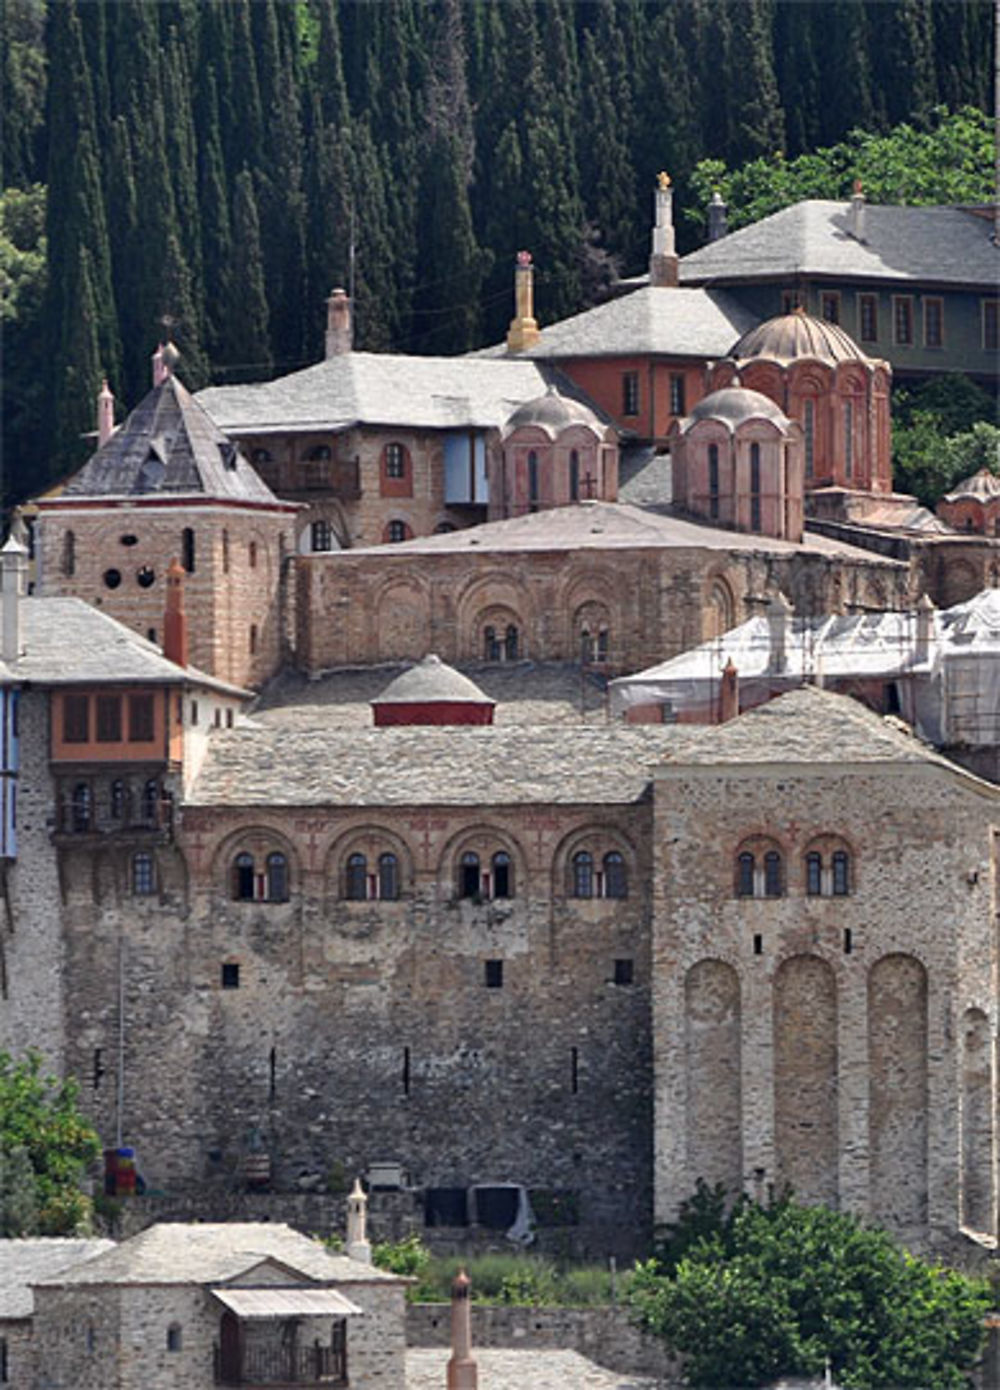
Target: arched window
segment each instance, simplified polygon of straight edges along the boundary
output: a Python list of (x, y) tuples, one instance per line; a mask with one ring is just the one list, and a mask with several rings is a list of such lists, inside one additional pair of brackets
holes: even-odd
[(331, 524), (326, 519), (320, 519), (311, 523), (311, 548), (313, 552), (330, 552), (333, 548), (333, 533)]
[(256, 654), (258, 647), (258, 628), (256, 624), (251, 624), (249, 630), (249, 653), (252, 655)]
[(75, 785), (72, 794), (72, 824), (74, 832), (85, 832), (90, 830), (92, 826), (92, 799), (90, 785), (84, 781)]
[(228, 531), (224, 529), (222, 533), (221, 541), (222, 553), (222, 567), (223, 573), (228, 573), (230, 566), (230, 553), (229, 536)]
[(579, 459), (578, 450), (571, 450), (569, 462), (569, 494), (571, 502), (577, 502), (579, 499)]
[(158, 821), (160, 794), (159, 782), (155, 779), (150, 779), (144, 784), (141, 803), (141, 817), (144, 822), (154, 824)]
[(253, 856), (247, 852), (240, 852), (233, 861), (232, 882), (232, 897), (238, 901), (253, 901), (255, 894), (255, 884), (254, 861)]
[(399, 886), (398, 863), (396, 855), (390, 852), (384, 852), (378, 858), (378, 895), (381, 900), (392, 901), (397, 900), (399, 896)]
[(760, 444), (752, 441), (750, 449), (750, 481), (751, 529), (755, 531), (759, 530), (761, 526), (761, 499), (760, 495), (761, 483)]
[(595, 649), (595, 659), (599, 664), (607, 661), (609, 657), (609, 634), (608, 629), (602, 628), (597, 633)]
[(131, 865), (132, 893), (137, 896), (147, 896), (153, 894), (155, 886), (154, 869), (154, 863), (152, 855), (147, 852), (140, 852), (133, 855)]
[(501, 656), (501, 651), (495, 628), (491, 625), (484, 628), (484, 661), (491, 662), (499, 661)]
[(509, 855), (505, 852), (499, 851), (492, 856), (492, 897), (497, 898), (508, 898), (513, 896), (513, 866)]
[(713, 443), (708, 446), (709, 496), (709, 509), (710, 519), (716, 520), (719, 516), (719, 493), (720, 489), (719, 472), (719, 452), (718, 445)]
[(121, 820), (125, 819), (126, 803), (126, 793), (125, 784), (120, 778), (111, 782), (110, 791), (110, 817), (114, 820)]
[(187, 527), (182, 530), (182, 564), (185, 571), (192, 574), (195, 570), (195, 533), (193, 528)]
[(71, 530), (67, 530), (64, 534), (62, 552), (62, 571), (65, 576), (70, 577), (74, 575), (76, 567), (75, 544), (75, 533)]
[(266, 900), (272, 902), (283, 902), (288, 900), (288, 868), (286, 856), (282, 853), (276, 851), (268, 854), (266, 861)]
[(627, 897), (628, 892), (626, 867), (623, 855), (616, 850), (605, 854), (603, 861), (604, 883), (604, 897), (609, 898), (622, 899)]
[(352, 854), (347, 858), (345, 877), (345, 898), (352, 901), (364, 901), (367, 897), (367, 863), (365, 854), (357, 852)]
[(594, 654), (594, 646), (592, 637), (589, 628), (585, 627), (581, 630), (580, 639), (580, 657), (582, 665), (587, 665), (593, 660)]
[(408, 539), (408, 525), (403, 521), (398, 519), (394, 519), (389, 521), (385, 531), (386, 541), (389, 543), (400, 543)]
[(528, 457), (528, 489), (530, 510), (535, 511), (539, 500), (539, 483), (538, 460), (536, 451), (530, 451)]
[(850, 862), (848, 853), (844, 850), (834, 851), (832, 858), (832, 891), (834, 896), (847, 896), (850, 891)]
[(852, 400), (846, 400), (844, 404), (844, 445), (845, 477), (850, 480), (853, 475), (854, 447), (854, 409)]
[(806, 881), (806, 892), (808, 896), (818, 896), (822, 894), (822, 857), (819, 852), (813, 851), (805, 855)]
[(248, 548), (248, 559), (250, 568), (256, 568), (257, 562), (257, 543), (254, 541), (250, 541)]
[(480, 892), (480, 863), (478, 855), (470, 850), (462, 854), (459, 865), (459, 896), (463, 898), (469, 898), (478, 896)]
[(572, 857), (571, 896), (578, 898), (589, 898), (593, 897), (594, 881), (594, 868), (593, 857), (588, 851), (579, 851)]
[(750, 897), (754, 896), (755, 880), (755, 856), (747, 850), (738, 855), (737, 860), (736, 887), (736, 895), (740, 897)]
[(781, 856), (777, 851), (771, 850), (764, 854), (764, 897), (779, 897), (783, 895), (783, 881)]
[(810, 480), (814, 475), (815, 437), (815, 402), (811, 399), (807, 398), (804, 403), (805, 468), (805, 477)]
[(506, 661), (517, 661), (519, 653), (519, 634), (517, 626), (513, 624), (509, 624), (506, 629), (504, 641), (504, 646), (503, 659)]

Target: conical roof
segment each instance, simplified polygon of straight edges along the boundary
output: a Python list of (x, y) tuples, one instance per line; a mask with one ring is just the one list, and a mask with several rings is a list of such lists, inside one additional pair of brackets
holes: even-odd
[(472, 703), (493, 705), (493, 701), (470, 679), (440, 659), (436, 654), (429, 654), (394, 679), (372, 702), (373, 706), (384, 704)]
[(789, 362), (797, 359), (810, 358), (833, 363), (870, 360), (849, 335), (837, 325), (796, 310), (770, 319), (749, 330), (732, 347), (728, 356), (740, 362), (750, 358), (764, 358), (780, 362)]

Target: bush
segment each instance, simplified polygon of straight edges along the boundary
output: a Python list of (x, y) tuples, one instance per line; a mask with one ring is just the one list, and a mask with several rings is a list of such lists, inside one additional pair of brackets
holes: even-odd
[(430, 1261), (430, 1252), (414, 1232), (398, 1242), (388, 1242), (375, 1245), (372, 1252), (373, 1263), (378, 1267), (394, 1274), (410, 1277), (418, 1277), (424, 1273)]
[(498, 1251), (463, 1257), (431, 1257), (419, 1272), (418, 1282), (409, 1292), (410, 1302), (439, 1302), (450, 1300), (453, 1280), (461, 1268), (469, 1275), (473, 1302), (525, 1306), (585, 1306), (606, 1304), (611, 1301), (610, 1273), (601, 1266), (571, 1266), (563, 1270), (540, 1256)]

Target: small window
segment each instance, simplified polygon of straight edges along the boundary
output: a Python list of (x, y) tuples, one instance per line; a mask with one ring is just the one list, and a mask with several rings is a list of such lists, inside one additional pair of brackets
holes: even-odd
[(569, 495), (571, 503), (579, 501), (580, 486), (579, 458), (578, 451), (574, 449), (571, 451), (569, 461)]
[(859, 318), (860, 338), (862, 342), (873, 343), (878, 340), (878, 304), (877, 297), (873, 294), (861, 294), (859, 298)]
[(501, 851), (494, 854), (492, 861), (492, 897), (497, 898), (510, 898), (513, 894), (513, 868), (510, 857), (506, 852)]
[(144, 783), (141, 805), (141, 819), (148, 824), (157, 824), (159, 817), (160, 793), (160, 787), (157, 779), (149, 779)]
[(713, 443), (708, 446), (709, 496), (709, 507), (710, 519), (715, 520), (719, 519), (719, 494), (720, 490), (719, 469), (719, 450), (718, 445)]
[(400, 443), (393, 442), (386, 445), (384, 454), (385, 464), (385, 474), (387, 478), (396, 480), (403, 479), (406, 474), (406, 451)]
[(487, 626), (484, 630), (484, 660), (488, 662), (494, 662), (501, 660), (501, 647), (496, 635), (496, 629), (492, 626)]
[(623, 958), (614, 960), (614, 984), (620, 986), (631, 986), (634, 982), (634, 961), (630, 958)]
[(593, 856), (585, 851), (580, 851), (573, 856), (571, 868), (572, 896), (576, 898), (589, 898), (593, 897), (594, 881), (594, 867)]
[(6, 1338), (0, 1338), (0, 1383), (9, 1383), (9, 1369), (8, 1346)]
[(982, 303), (982, 340), (984, 351), (996, 352), (1000, 346), (1000, 300), (994, 299), (984, 299)]
[(138, 537), (130, 533), (121, 535), (120, 540), (120, 544), (125, 547), (130, 548), (138, 544)]
[(385, 534), (387, 543), (399, 543), (408, 540), (408, 526), (404, 521), (397, 519), (392, 519), (387, 525)]
[(103, 580), (104, 584), (108, 589), (115, 590), (121, 585), (122, 579), (121, 571), (116, 568), (112, 567), (104, 571)]
[(330, 552), (333, 548), (333, 533), (331, 524), (326, 519), (320, 519), (311, 523), (311, 551), (316, 552)]
[(151, 588), (155, 582), (155, 572), (150, 566), (143, 566), (136, 572), (136, 581), (141, 588)]
[(396, 856), (388, 851), (379, 856), (378, 863), (378, 895), (381, 900), (390, 901), (397, 900), (399, 895), (399, 887), (398, 864)]
[(814, 475), (815, 445), (815, 401), (808, 397), (804, 402), (805, 468), (805, 477), (811, 479)]
[(604, 856), (603, 862), (604, 884), (604, 897), (620, 899), (627, 897), (627, 878), (625, 861), (621, 853), (612, 850)]
[(192, 700), (190, 707), (190, 724), (193, 726), (197, 726), (199, 721), (199, 708), (197, 700)]
[(464, 898), (478, 897), (480, 893), (480, 864), (478, 855), (468, 850), (461, 857), (459, 868), (459, 897)]
[(504, 962), (500, 960), (486, 960), (485, 964), (484, 981), (487, 988), (499, 989), (503, 987), (503, 970)]
[(155, 885), (154, 876), (154, 862), (151, 854), (143, 852), (132, 855), (132, 893), (136, 896), (148, 896), (153, 894)]
[(305, 456), (306, 462), (329, 462), (332, 456), (330, 447), (327, 445), (317, 445), (308, 450)]
[(258, 628), (256, 624), (251, 624), (249, 630), (249, 651), (250, 655), (255, 655), (258, 648)]
[(737, 861), (736, 895), (740, 897), (750, 897), (754, 896), (755, 880), (755, 856), (751, 853), (746, 851), (739, 854)]
[(99, 695), (96, 700), (97, 730), (97, 742), (112, 743), (122, 742), (122, 716), (121, 697), (117, 695)]
[(844, 443), (845, 477), (850, 480), (853, 475), (854, 451), (854, 406), (852, 400), (846, 400), (844, 404)]
[(683, 416), (685, 412), (685, 379), (683, 374), (671, 374), (669, 381), (670, 413), (676, 416)]
[(192, 528), (188, 527), (182, 530), (182, 566), (187, 573), (195, 573), (195, 533)]
[(640, 403), (639, 386), (639, 374), (633, 371), (624, 373), (622, 377), (622, 414), (628, 416), (638, 416)]
[(806, 879), (806, 891), (808, 896), (819, 896), (822, 892), (822, 856), (817, 852), (810, 852), (805, 856)]
[(364, 901), (367, 897), (367, 861), (365, 855), (360, 853), (352, 853), (346, 861), (344, 896), (348, 901)]
[(760, 495), (761, 479), (760, 444), (755, 441), (750, 445), (750, 503), (751, 515), (750, 522), (752, 530), (757, 531), (761, 530), (761, 499)]
[(134, 743), (141, 742), (152, 742), (154, 738), (154, 698), (152, 694), (135, 694), (129, 696), (129, 741)]
[(181, 1352), (183, 1345), (183, 1336), (181, 1324), (174, 1323), (168, 1327), (166, 1337), (166, 1347), (167, 1351), (172, 1353)]
[(529, 503), (531, 510), (536, 510), (539, 499), (539, 470), (537, 452), (530, 451), (528, 457), (528, 485)]
[(943, 347), (943, 300), (939, 298), (924, 298), (923, 306), (924, 347), (936, 349)]
[(781, 856), (777, 851), (768, 851), (764, 856), (764, 896), (771, 898), (783, 896), (783, 886)]
[(832, 870), (832, 891), (834, 896), (845, 896), (850, 892), (849, 873), (849, 856), (846, 851), (835, 851), (832, 856), (831, 864)]
[(840, 295), (836, 292), (826, 292), (821, 295), (821, 316), (823, 320), (835, 325), (840, 325)]
[(62, 571), (65, 576), (72, 577), (76, 570), (75, 535), (72, 530), (67, 530), (64, 534), (62, 552)]
[(898, 346), (911, 346), (913, 342), (913, 299), (908, 296), (895, 296), (893, 300), (893, 341)]
[(228, 573), (230, 568), (230, 552), (229, 535), (227, 530), (223, 530), (221, 539), (222, 555), (222, 567), (223, 573)]
[(236, 856), (233, 862), (232, 895), (236, 901), (252, 901), (255, 895), (254, 890), (255, 884), (254, 860), (252, 855), (246, 852), (242, 852)]
[(221, 966), (221, 987), (224, 989), (238, 989), (240, 986), (240, 967), (238, 963), (228, 962), (224, 962)]
[(227, 708), (225, 713), (226, 721), (226, 727), (231, 729), (234, 725), (234, 712), (232, 708)]
[(82, 782), (74, 786), (72, 794), (72, 826), (74, 833), (87, 833), (92, 827), (92, 798), (91, 789), (88, 783)]
[(288, 900), (288, 868), (286, 856), (280, 852), (270, 852), (266, 860), (266, 900), (272, 902), (283, 902)]
[(120, 779), (115, 779), (110, 785), (109, 809), (110, 819), (119, 821), (125, 819), (126, 803), (126, 794), (125, 783)]
[(517, 661), (519, 654), (519, 634), (516, 625), (511, 624), (506, 627), (504, 642), (504, 660), (509, 661)]
[(257, 542), (251, 541), (248, 546), (248, 560), (250, 568), (256, 568), (257, 564), (258, 553)]

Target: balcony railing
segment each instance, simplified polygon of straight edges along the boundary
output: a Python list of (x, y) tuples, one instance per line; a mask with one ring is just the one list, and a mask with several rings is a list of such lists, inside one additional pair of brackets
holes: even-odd
[(215, 1384), (244, 1387), (261, 1386), (329, 1387), (347, 1386), (346, 1345), (325, 1346), (318, 1343), (304, 1347), (290, 1347), (268, 1342), (244, 1347), (226, 1356), (219, 1346), (215, 1346)]

